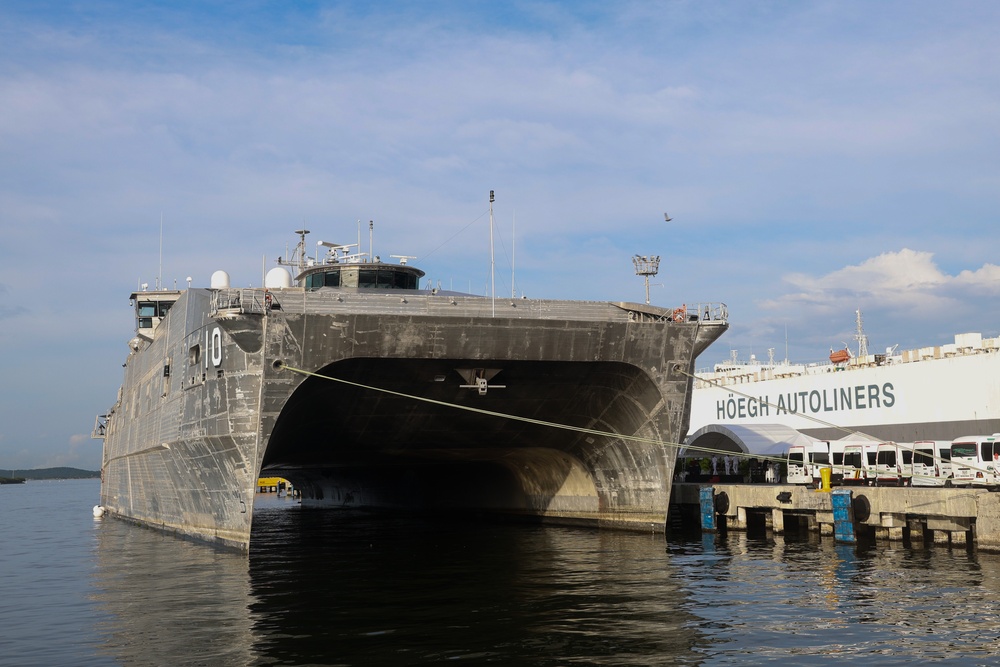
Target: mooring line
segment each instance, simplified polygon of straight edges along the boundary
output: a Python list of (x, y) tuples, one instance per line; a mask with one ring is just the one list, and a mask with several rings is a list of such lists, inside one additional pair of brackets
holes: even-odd
[[(359, 388), (383, 393), (413, 400), (499, 418), (508, 419), (552, 428), (566, 430), (584, 434), (615, 438), (627, 441), (671, 447), (679, 450), (683, 448), (715, 454), (717, 450), (698, 447), (687, 447), (683, 444), (638, 436), (568, 425), (478, 408), (405, 393), (300, 369), (281, 363), (281, 368), (306, 376), (327, 380)], [(753, 458), (768, 458), (760, 455)], [(771, 456), (776, 461), (785, 461)]]
[[(721, 454), (721, 450), (643, 437), (568, 425), (447, 402), (356, 382), (297, 368), (281, 363), (278, 367), (304, 376), (327, 380), (367, 390), (374, 391), (412, 400), (494, 417), (506, 419), (558, 429), (646, 444), (658, 445), (675, 449), (712, 454)], [(782, 463), (787, 463), (787, 458), (747, 452), (738, 451), (724, 453), (735, 457)], [(813, 418), (815, 421), (853, 433), (867, 434), (835, 425)], [(695, 379), (703, 379), (681, 370), (681, 373)], [(835, 469), (847, 469), (842, 466), (831, 465)], [(737, 391), (732, 392), (740, 395), (748, 396)], [(873, 438), (873, 442), (881, 442)]]

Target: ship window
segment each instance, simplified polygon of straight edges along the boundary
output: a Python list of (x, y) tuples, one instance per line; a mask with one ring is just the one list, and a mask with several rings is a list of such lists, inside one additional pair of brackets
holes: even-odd
[(148, 329), (153, 327), (153, 319), (156, 315), (156, 302), (139, 302), (137, 305), (138, 327), (141, 329)]
[(199, 343), (189, 348), (189, 365), (194, 366), (198, 365), (200, 362), (200, 356), (201, 352)]
[(359, 288), (375, 288), (377, 285), (377, 276), (378, 272), (376, 270), (368, 269), (359, 270), (358, 285)]
[(400, 271), (394, 272), (393, 281), (394, 287), (400, 289), (416, 289), (418, 288), (416, 275), (408, 272)]
[(324, 287), (338, 287), (341, 285), (340, 269), (319, 273), (314, 273), (306, 277), (305, 288), (312, 290)]
[(356, 287), (366, 289), (399, 289), (414, 290), (418, 289), (418, 276), (411, 271), (400, 271), (390, 268), (363, 268), (345, 267), (322, 273), (315, 273), (305, 278), (305, 288), (312, 290), (322, 287)]
[(395, 271), (390, 270), (378, 270), (378, 287), (384, 289), (391, 289), (396, 287), (394, 280)]

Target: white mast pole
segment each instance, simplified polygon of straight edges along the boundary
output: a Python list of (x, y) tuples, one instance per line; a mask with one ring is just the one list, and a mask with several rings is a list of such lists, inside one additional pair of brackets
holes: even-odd
[(491, 274), (492, 315), (495, 317), (495, 283), (494, 260), (494, 241), (493, 226), (494, 222), (493, 213), (494, 191), (490, 190), (490, 246)]
[[(370, 220), (369, 223), (369, 262), (374, 262), (373, 241), (373, 220)], [(360, 246), (359, 251), (360, 253)]]
[(511, 252), (511, 287), (512, 291), (511, 296), (512, 300), (516, 298), (516, 291), (514, 279), (515, 279), (515, 259), (516, 237), (516, 211), (513, 212), (512, 219), (512, 236), (511, 243), (512, 247)]
[(162, 273), (162, 248), (163, 226), (163, 214), (161, 210), (160, 230), (159, 249), (159, 270), (156, 283), (156, 289), (159, 290), (161, 281)]

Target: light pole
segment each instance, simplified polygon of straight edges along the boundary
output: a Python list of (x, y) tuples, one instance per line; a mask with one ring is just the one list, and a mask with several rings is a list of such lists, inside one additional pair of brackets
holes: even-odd
[(645, 304), (650, 304), (649, 289), (649, 277), (657, 275), (660, 258), (659, 256), (643, 256), (635, 255), (633, 259), (636, 275), (643, 276), (645, 283)]

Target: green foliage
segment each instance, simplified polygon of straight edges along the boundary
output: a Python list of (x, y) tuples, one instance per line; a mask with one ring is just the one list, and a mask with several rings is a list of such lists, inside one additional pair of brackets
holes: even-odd
[(100, 471), (91, 471), (68, 467), (49, 468), (25, 470), (0, 469), (0, 478), (28, 480), (82, 479), (100, 477)]

